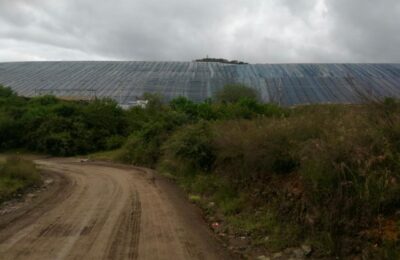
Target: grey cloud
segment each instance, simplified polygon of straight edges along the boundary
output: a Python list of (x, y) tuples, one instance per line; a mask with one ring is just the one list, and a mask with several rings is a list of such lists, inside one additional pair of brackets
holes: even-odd
[(349, 51), (356, 60), (367, 62), (400, 62), (400, 2), (396, 0), (374, 1), (352, 0), (353, 1), (339, 0), (330, 0), (327, 5), (330, 11), (331, 19), (335, 21), (335, 27), (332, 31), (332, 37), (338, 46)]
[(297, 1), (289, 0), (283, 0), (284, 5), (294, 14), (296, 15), (300, 15), (306, 18), (309, 13), (315, 6), (318, 1), (319, 0), (295, 0)]
[(209, 0), (198, 1), (178, 0), (119, 0), (111, 1), (77, 0), (0, 0), (0, 61), (31, 59), (48, 60), (97, 59), (144, 60), (190, 60), (208, 55), (257, 62), (400, 62), (399, 46), (400, 4), (395, 0), (368, 1), (360, 0)]

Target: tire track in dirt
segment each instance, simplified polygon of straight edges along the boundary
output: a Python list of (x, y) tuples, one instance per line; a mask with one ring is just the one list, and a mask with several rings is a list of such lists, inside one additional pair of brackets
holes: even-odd
[(140, 232), (140, 226), (141, 208), (138, 191), (134, 195), (132, 198), (132, 205), (130, 210), (121, 215), (119, 223), (116, 230), (115, 240), (111, 245), (108, 255), (108, 259), (137, 259), (138, 255), (138, 247)]
[(48, 175), (55, 180), (53, 186), (29, 204), (0, 216), (0, 259), (29, 259), (33, 260), (60, 259), (221, 259), (232, 259), (219, 244), (193, 207), (173, 191), (165, 188), (162, 180), (158, 181), (150, 171), (145, 169), (109, 164), (80, 163), (73, 159), (52, 159), (38, 161), (42, 168), (49, 171)]

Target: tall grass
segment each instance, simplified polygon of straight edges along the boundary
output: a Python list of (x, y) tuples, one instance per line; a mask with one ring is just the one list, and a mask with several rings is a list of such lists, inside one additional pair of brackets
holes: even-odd
[[(275, 248), (294, 245), (306, 240), (313, 244), (315, 254), (343, 256), (362, 254), (361, 249), (373, 256), (380, 249), (383, 256), (399, 246), (400, 226), (394, 225), (389, 236), (382, 226), (382, 220), (394, 219), (400, 223), (398, 212), (400, 208), (400, 104), (392, 99), (360, 106), (309, 106), (294, 108), (289, 116), (281, 117), (218, 121), (207, 124), (201, 123), (181, 129), (164, 144), (162, 167), (169, 166), (172, 172), (193, 172), (195, 176), (185, 174), (180, 177), (188, 189), (197, 194), (202, 194), (217, 203), (222, 213), (231, 224), (256, 236), (268, 234), (272, 237), (269, 243)], [(208, 179), (213, 179), (216, 184), (204, 187)], [(255, 215), (251, 212), (266, 212), (268, 219), (262, 214)], [(255, 226), (260, 228), (256, 231), (250, 228)], [(207, 167), (201, 167), (208, 161)]]
[(5, 162), (0, 164), (0, 202), (27, 188), (36, 185), (40, 184), (41, 179), (39, 171), (36, 168), (35, 164), (31, 161), (26, 160), (18, 157), (8, 157)]

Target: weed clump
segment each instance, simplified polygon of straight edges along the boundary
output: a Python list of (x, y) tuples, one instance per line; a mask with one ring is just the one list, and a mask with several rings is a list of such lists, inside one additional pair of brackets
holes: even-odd
[(17, 157), (8, 157), (5, 162), (0, 164), (0, 202), (19, 192), (22, 190), (32, 186), (40, 184), (41, 178), (38, 170), (33, 162)]

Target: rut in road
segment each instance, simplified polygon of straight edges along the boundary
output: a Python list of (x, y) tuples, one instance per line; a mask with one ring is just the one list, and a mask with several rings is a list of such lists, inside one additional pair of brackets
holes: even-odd
[(167, 259), (222, 259), (233, 258), (220, 245), (201, 218), (196, 209), (175, 192), (165, 180), (153, 182), (144, 169), (103, 164), (81, 163), (71, 159), (52, 159), (37, 161), (47, 172), (46, 176), (54, 180), (54, 184), (45, 192), (31, 202), (11, 210), (6, 210), (4, 214), (0, 214), (0, 259)]

